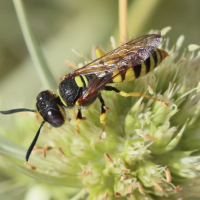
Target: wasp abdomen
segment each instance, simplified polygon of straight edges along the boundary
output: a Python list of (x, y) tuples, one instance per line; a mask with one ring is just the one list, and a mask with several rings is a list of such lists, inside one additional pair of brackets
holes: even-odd
[(112, 82), (116, 83), (123, 82), (128, 82), (146, 75), (148, 73), (154, 70), (164, 59), (164, 58), (168, 56), (168, 54), (166, 51), (159, 49), (155, 49), (155, 50), (146, 60), (142, 61), (138, 64), (135, 64), (135, 57), (134, 59), (130, 59), (128, 62), (127, 70), (123, 73), (120, 74), (116, 76), (119, 72), (119, 68), (114, 71), (112, 76), (114, 77), (112, 80)]

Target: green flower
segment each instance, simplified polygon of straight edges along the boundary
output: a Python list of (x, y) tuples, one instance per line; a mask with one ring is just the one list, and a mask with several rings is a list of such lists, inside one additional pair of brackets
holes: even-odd
[[(44, 182), (75, 188), (72, 193), (77, 193), (73, 200), (86, 196), (88, 200), (117, 199), (121, 196), (125, 199), (145, 199), (166, 198), (173, 199), (198, 196), (200, 183), (199, 178), (200, 174), (199, 169), (200, 163), (199, 148), (200, 144), (199, 123), (200, 117), (199, 88), (198, 84), (200, 79), (199, 64), (200, 54), (193, 51), (198, 47), (190, 46), (190, 51), (185, 50), (181, 55), (179, 51), (183, 41), (182, 35), (170, 50), (168, 46), (169, 39), (161, 46), (170, 54), (157, 69), (148, 75), (132, 82), (115, 85), (119, 89), (127, 92), (138, 91), (149, 94), (168, 103), (168, 106), (158, 101), (149, 100), (142, 98), (122, 97), (112, 92), (103, 92), (106, 105), (111, 109), (107, 112), (106, 123), (106, 130), (103, 134), (101, 140), (99, 137), (103, 126), (99, 123), (100, 103), (96, 102), (87, 110), (82, 113), (88, 119), (80, 124), (80, 135), (74, 129), (75, 118), (73, 110), (66, 110), (68, 119), (66, 123), (60, 128), (50, 128), (47, 124), (43, 128), (37, 146), (32, 153), (28, 167), (23, 164), (26, 149), (1, 136), (0, 152), (4, 161), (10, 164), (23, 173)], [(27, 147), (27, 144), (36, 132), (39, 125), (33, 113), (28, 116), (9, 116), (17, 132), (18, 137), (25, 137), (23, 145)], [(22, 143), (21, 139), (14, 138), (18, 143)], [(5, 135), (10, 135), (9, 131), (4, 131)]]

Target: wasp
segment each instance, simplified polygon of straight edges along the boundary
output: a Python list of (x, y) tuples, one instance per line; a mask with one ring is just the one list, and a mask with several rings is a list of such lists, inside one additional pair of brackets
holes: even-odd
[(162, 38), (160, 34), (148, 34), (132, 40), (106, 54), (101, 57), (70, 73), (66, 75), (60, 83), (57, 91), (58, 95), (56, 95), (50, 90), (43, 91), (39, 93), (36, 99), (36, 109), (34, 110), (23, 108), (4, 111), (0, 111), (1, 114), (10, 114), (20, 112), (34, 112), (39, 113), (43, 120), (26, 154), (26, 161), (28, 161), (30, 155), (35, 145), (40, 133), (42, 126), (46, 122), (55, 127), (60, 127), (66, 122), (66, 115), (65, 108), (73, 109), (76, 108), (78, 109), (77, 117), (75, 123), (75, 128), (79, 130), (78, 126), (83, 119), (81, 109), (89, 106), (97, 99), (99, 99), (101, 104), (101, 110), (100, 121), (103, 125), (103, 132), (105, 129), (106, 121), (105, 123), (106, 112), (107, 108), (101, 94), (101, 90), (109, 91), (113, 91), (120, 95), (125, 97), (134, 96), (141, 96), (158, 101), (162, 101), (138, 92), (127, 93), (107, 84), (110, 83), (118, 83), (131, 81), (144, 76), (155, 69), (168, 55), (166, 51), (159, 49), (158, 45), (162, 42)]

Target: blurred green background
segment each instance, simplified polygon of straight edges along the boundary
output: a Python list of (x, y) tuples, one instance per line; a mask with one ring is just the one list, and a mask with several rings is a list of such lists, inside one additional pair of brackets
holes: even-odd
[[(116, 41), (118, 42), (118, 1), (114, 0), (100, 0), (96, 1), (90, 0), (61, 0), (57, 1), (51, 0), (34, 0), (29, 1), (24, 1), (29, 20), (41, 44), (46, 59), (57, 82), (59, 82), (59, 76), (64, 77), (71, 69), (65, 65), (65, 61), (68, 60), (78, 63), (84, 61), (71, 51), (72, 47), (89, 57), (93, 45), (101, 45), (106, 51), (111, 49), (109, 41), (111, 35), (115, 36)], [(16, 108), (21, 107), (34, 108), (35, 98), (39, 91), (50, 88), (44, 88), (38, 76), (28, 52), (13, 5), (12, 1), (0, 1), (0, 99), (0, 106), (1, 110)], [(185, 35), (186, 39), (183, 46), (187, 47), (188, 44), (200, 44), (200, 28), (199, 24), (200, 18), (200, 0), (194, 0), (190, 1), (186, 0), (178, 1), (170, 0), (166, 1), (162, 0), (137, 0), (128, 2), (128, 33), (129, 39), (136, 35), (140, 35), (147, 32), (152, 29), (159, 30), (170, 25), (173, 29), (167, 34), (170, 38), (170, 46), (172, 46), (180, 35)], [(0, 181), (0, 199), (4, 199), (8, 200), (16, 197), (16, 190), (21, 194), (16, 199), (29, 199), (27, 195), (26, 186), (18, 184), (19, 188), (8, 181), (19, 174), (19, 172), (7, 172), (6, 165), (1, 162)], [(0, 126), (11, 126), (11, 124), (6, 124), (6, 120), (5, 116), (0, 116)], [(40, 183), (22, 175), (25, 181), (29, 180), (36, 185)], [(9, 188), (7, 192), (2, 190), (3, 187)], [(13, 186), (15, 193), (11, 193)]]

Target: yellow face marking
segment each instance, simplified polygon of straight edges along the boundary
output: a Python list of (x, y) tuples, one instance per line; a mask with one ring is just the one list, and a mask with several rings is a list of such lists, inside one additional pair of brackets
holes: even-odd
[(155, 65), (155, 64), (154, 60), (151, 54), (150, 56), (150, 71), (153, 71), (156, 66)]
[(77, 100), (75, 103), (78, 107), (79, 104)]
[(86, 87), (88, 86), (88, 81), (85, 75), (81, 75), (84, 80)]
[(135, 76), (133, 68), (132, 67), (130, 68), (126, 71), (125, 78), (123, 82), (126, 82), (131, 81), (135, 79)]
[(57, 89), (58, 96), (59, 96), (63, 104), (63, 105), (67, 107), (67, 103), (63, 100), (59, 92), (59, 89)]
[(157, 61), (157, 67), (159, 65), (161, 61), (161, 57), (160, 54), (156, 48)]
[(75, 79), (75, 81), (79, 88), (80, 87), (84, 87), (84, 84), (80, 77), (81, 76), (76, 76)]
[(144, 62), (142, 60), (141, 65), (141, 71), (139, 77), (141, 77), (145, 75), (146, 75), (146, 66)]
[[(114, 83), (117, 83), (122, 82), (122, 78), (121, 75), (118, 75), (116, 77), (112, 79)], [(113, 73), (112, 77), (113, 77), (117, 74), (119, 73), (119, 71), (117, 68)]]

